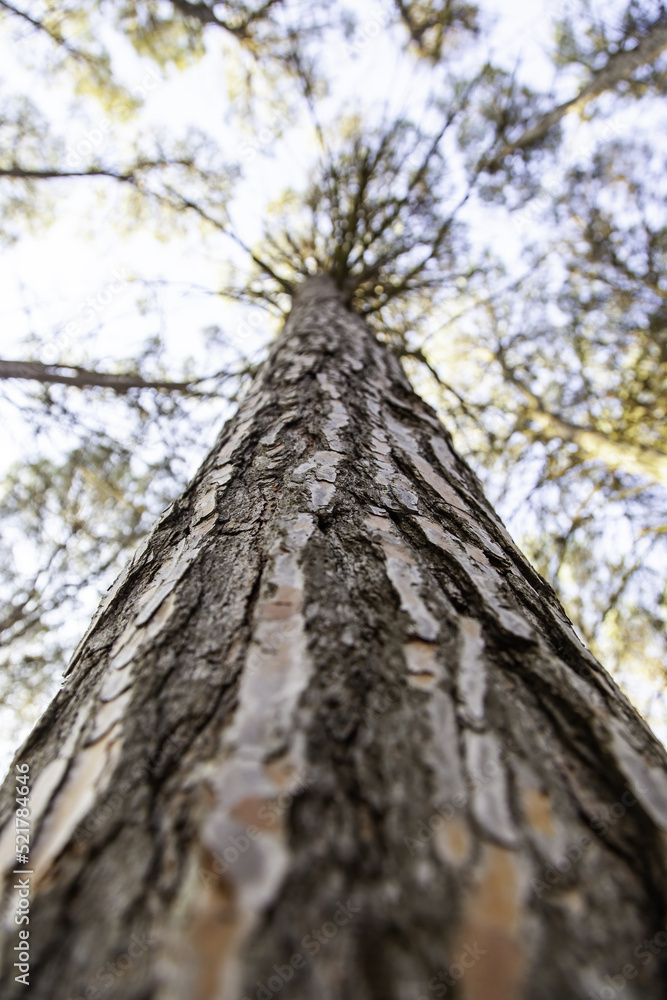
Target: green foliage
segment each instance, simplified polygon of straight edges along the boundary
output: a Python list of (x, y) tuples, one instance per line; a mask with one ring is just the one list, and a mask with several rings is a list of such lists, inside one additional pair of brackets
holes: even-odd
[[(583, 19), (576, 4), (556, 25), (554, 60), (559, 67), (582, 67), (589, 74), (599, 73), (612, 63), (616, 57), (636, 49), (640, 42), (667, 26), (667, 11), (662, 0), (634, 0), (616, 7), (602, 6), (589, 1), (581, 5), (586, 14)], [(652, 91), (664, 95), (667, 78), (665, 70), (652, 62), (637, 67), (633, 74), (624, 73), (615, 86), (618, 94), (639, 98)]]
[(418, 55), (435, 62), (442, 58), (445, 49), (450, 47), (460, 40), (461, 36), (469, 33), (475, 36), (479, 30), (479, 6), (457, 0), (415, 0), (411, 2), (395, 0), (396, 8), (409, 34), (410, 45), (414, 48)]
[[(323, 148), (323, 161), (314, 171), (307, 189), (301, 194), (289, 189), (273, 207), (264, 238), (254, 251), (258, 277), (248, 292), (278, 302), (281, 291), (292, 289), (300, 276), (323, 271), (331, 273), (353, 307), (373, 322), (379, 331), (400, 333), (394, 322), (422, 292), (428, 291), (431, 299), (452, 289), (458, 276), (455, 261), (456, 251), (463, 252), (459, 229), (452, 215), (456, 202), (441, 148), (445, 133), (456, 117), (458, 105), (452, 100), (446, 113), (438, 108), (440, 120), (434, 133), (401, 119), (382, 129), (362, 130), (354, 119), (344, 122)], [(271, 261), (267, 270), (261, 262)]]
[(3, 527), (0, 561), (3, 570), (0, 588), (4, 606), (0, 627), (0, 638), (3, 652), (0, 661), (0, 705), (35, 720), (31, 705), (40, 705), (46, 695), (51, 694), (58, 676), (54, 666), (64, 661), (76, 637), (68, 627), (68, 620), (76, 617), (91, 595), (108, 587), (147, 530), (157, 505), (165, 500), (164, 488), (173, 489), (171, 475), (165, 485), (162, 464), (139, 471), (130, 453), (116, 442), (84, 441), (57, 461), (42, 457), (10, 468), (0, 496), (0, 517)]
[(64, 153), (63, 144), (48, 138), (47, 124), (33, 103), (28, 98), (21, 96), (10, 96), (0, 107), (0, 243), (9, 244), (15, 242), (26, 229), (46, 224), (53, 219), (52, 209), (53, 204), (48, 192), (29, 176), (19, 178), (7, 176), (20, 163), (25, 164), (26, 173), (38, 169), (45, 159), (55, 163)]

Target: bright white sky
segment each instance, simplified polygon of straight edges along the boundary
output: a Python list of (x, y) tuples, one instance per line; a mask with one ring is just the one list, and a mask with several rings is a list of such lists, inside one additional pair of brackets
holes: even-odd
[[(108, 193), (103, 206), (95, 206), (93, 195), (83, 196), (81, 182), (72, 181), (73, 196), (66, 212), (58, 208), (58, 221), (48, 229), (40, 229), (0, 255), (0, 314), (2, 321), (0, 348), (4, 357), (21, 358), (21, 339), (32, 330), (44, 336), (81, 315), (80, 309), (90, 297), (104, 299), (117, 283), (117, 273), (147, 280), (170, 280), (216, 288), (220, 263), (198, 234), (163, 244), (147, 230), (129, 235), (120, 234), (113, 223), (121, 194), (112, 182), (96, 186)], [(217, 138), (229, 157), (248, 164), (246, 181), (238, 185), (230, 213), (247, 243), (259, 237), (266, 204), (289, 185), (299, 186), (314, 160), (315, 145), (306, 109), (281, 140), (273, 140), (270, 126), (256, 136), (250, 130), (244, 135), (225, 124), (224, 55), (214, 43), (206, 58), (185, 73), (172, 72), (170, 80), (160, 80), (150, 62), (138, 60), (129, 50), (118, 57), (130, 88), (147, 84), (147, 101), (141, 122), (176, 132), (195, 124)], [(353, 61), (341, 50), (329, 54), (335, 90), (324, 111), (359, 106), (380, 108), (385, 101), (414, 114), (429, 83), (427, 69), (416, 70), (411, 60), (397, 57), (397, 46), (386, 29), (386, 4), (368, 1), (354, 4), (360, 23), (359, 57)], [(486, 4), (500, 19), (493, 49), (495, 57), (513, 67), (521, 58), (525, 73), (537, 82), (548, 85), (551, 81), (549, 61), (541, 57), (541, 47), (548, 45), (552, 17), (561, 6), (543, 2), (503, 3), (497, 0)], [(92, 101), (84, 103), (88, 125), (68, 115), (72, 101), (68, 87), (52, 85), (35, 94), (35, 76), (23, 67), (20, 54), (0, 35), (0, 63), (5, 81), (31, 95), (58, 126), (74, 151), (107, 117)], [(137, 337), (146, 334), (143, 323), (133, 322), (135, 290), (130, 282), (97, 311), (91, 331), (101, 320), (114, 341), (110, 356), (132, 352)], [(189, 332), (226, 319), (219, 300), (201, 299), (170, 319), (177, 358), (186, 324)], [(118, 131), (113, 128), (103, 134), (95, 149), (104, 155), (112, 150)], [(252, 147), (272, 157), (269, 167), (263, 155), (246, 160)], [(225, 249), (232, 256), (235, 252), (231, 243)]]
[[(80, 181), (72, 181), (72, 195), (57, 206), (55, 223), (0, 251), (0, 358), (19, 359), (28, 356), (23, 341), (30, 333), (55, 341), (40, 354), (41, 361), (68, 361), (68, 349), (54, 340), (73, 319), (81, 325), (79, 338), (72, 346), (77, 361), (83, 344), (98, 361), (132, 355), (151, 330), (135, 305), (141, 281), (179, 282), (175, 293), (163, 290), (169, 349), (175, 363), (199, 350), (197, 336), (205, 326), (219, 324), (234, 336), (246, 314), (211, 295), (179, 296), (182, 284), (217, 288), (225, 255), (244, 263), (232, 245), (205, 237), (192, 227), (184, 237), (161, 242), (148, 228), (127, 234), (116, 226), (120, 193), (111, 181), (85, 192)], [(230, 212), (246, 244), (258, 239), (267, 204), (289, 185), (300, 188), (317, 153), (312, 128), (305, 108), (278, 139), (270, 126), (256, 134), (249, 128), (242, 132), (226, 123), (225, 58), (217, 36), (211, 35), (210, 51), (202, 61), (184, 73), (172, 73), (167, 81), (158, 77), (152, 63), (138, 59), (127, 45), (113, 48), (128, 87), (143, 87), (147, 94), (140, 127), (161, 126), (175, 134), (194, 124), (214, 136), (231, 160), (246, 162), (246, 178), (237, 188)], [(396, 33), (386, 30), (388, 1), (364, 0), (353, 5), (359, 20), (358, 57), (352, 60), (341, 47), (325, 55), (333, 93), (319, 110), (324, 123), (345, 109), (379, 113), (384, 105), (415, 115), (432, 81), (431, 71), (400, 54)], [(494, 61), (516, 69), (536, 87), (553, 85), (553, 66), (543, 53), (550, 47), (554, 20), (566, 10), (569, 0), (486, 0), (482, 6), (497, 22), (490, 49)], [(34, 39), (16, 47), (4, 30), (0, 34), (0, 62), (5, 88), (31, 95), (73, 150), (91, 134), (99, 136), (96, 153), (112, 154), (115, 143), (122, 142), (122, 127), (103, 131), (106, 114), (91, 100), (73, 102), (68, 86), (52, 81), (35, 93), (36, 76), (26, 67)], [(483, 218), (469, 220), (481, 236), (502, 245), (510, 258), (519, 245), (505, 218), (485, 210)], [(5, 428), (2, 462), (9, 463), (26, 449), (18, 425)], [(15, 744), (14, 734), (0, 746), (0, 766)], [(579, 141), (575, 127), (569, 139), (575, 155)], [(265, 338), (265, 321), (255, 337), (258, 346)], [(248, 148), (262, 153), (248, 161)], [(83, 313), (91, 297), (94, 310)], [(193, 456), (193, 469), (201, 456)]]

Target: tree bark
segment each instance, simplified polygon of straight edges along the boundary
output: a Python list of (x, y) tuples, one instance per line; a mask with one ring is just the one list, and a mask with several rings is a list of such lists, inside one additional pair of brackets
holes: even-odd
[(30, 879), (30, 1000), (103, 997), (127, 1000), (344, 1000), (412, 1000), (448, 996), (473, 1000), (571, 1000), (606, 996), (623, 979), (626, 1000), (663, 1000), (667, 985), (664, 833), (667, 829), (667, 774), (664, 750), (594, 658), (582, 647), (550, 589), (517, 550), (433, 412), (412, 392), (398, 362), (345, 303), (328, 277), (309, 279), (296, 294), (292, 312), (251, 390), (184, 495), (168, 509), (105, 600), (73, 658), (64, 686), (16, 758), (30, 767), (31, 875), (15, 875), (14, 765), (3, 789), (0, 854), (6, 875), (2, 1000), (24, 995), (15, 970), (17, 879)]

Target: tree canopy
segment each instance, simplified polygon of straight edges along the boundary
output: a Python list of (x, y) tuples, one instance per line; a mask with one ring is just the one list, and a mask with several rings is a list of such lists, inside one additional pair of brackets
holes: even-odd
[(339, 2), (204, 3), (176, 0), (137, 3), (0, 2), (0, 38), (7, 59), (0, 94), (0, 207), (6, 339), (0, 363), (0, 404), (9, 439), (0, 498), (3, 667), (0, 696), (25, 727), (41, 710), (97, 600), (158, 513), (183, 487), (258, 365), (303, 275), (330, 272), (353, 307), (396, 352), (417, 390), (436, 407), (520, 545), (558, 591), (575, 625), (664, 739), (667, 494), (667, 222), (665, 211), (664, 95), (667, 84), (667, 11), (662, 3), (568, 1), (499, 15), (491, 5), (436, 0), (348, 6)]

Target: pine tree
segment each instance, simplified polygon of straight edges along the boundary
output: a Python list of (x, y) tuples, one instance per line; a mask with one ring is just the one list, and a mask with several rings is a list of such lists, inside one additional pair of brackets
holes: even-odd
[[(665, 752), (601, 667), (577, 640), (552, 591), (521, 556), (434, 413), (411, 389), (397, 360), (352, 308), (341, 284), (322, 274), (297, 286), (291, 315), (246, 397), (183, 496), (169, 508), (107, 597), (72, 660), (64, 687), (17, 756), (3, 791), (2, 865), (6, 873), (2, 1000), (21, 995), (21, 941), (29, 943), (32, 1000), (106, 997), (127, 1000), (268, 1000), (272, 997), (393, 1000), (451, 995), (473, 1000), (601, 998), (628, 985), (625, 995), (657, 1000), (666, 993), (664, 833), (667, 829)], [(16, 774), (30, 786), (30, 874), (18, 874), (14, 817)], [(14, 924), (18, 879), (29, 883), (29, 924)]]

